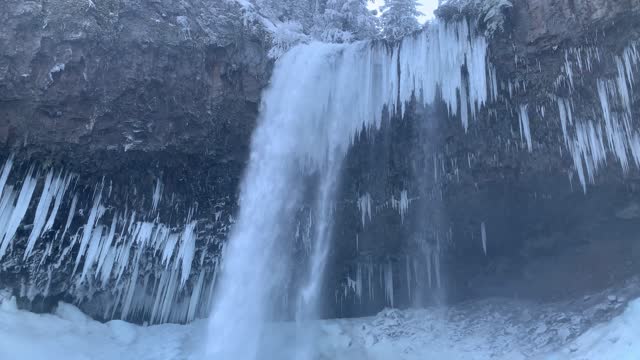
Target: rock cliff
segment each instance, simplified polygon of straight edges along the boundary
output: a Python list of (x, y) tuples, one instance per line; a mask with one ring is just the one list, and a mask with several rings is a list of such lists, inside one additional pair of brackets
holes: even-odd
[[(23, 307), (46, 311), (60, 298), (73, 302), (98, 319), (121, 317), (142, 321), (186, 321), (207, 313), (219, 254), (236, 210), (237, 192), (259, 108), (261, 92), (268, 84), (273, 62), (267, 55), (270, 45), (263, 28), (243, 18), (242, 9), (233, 3), (195, 0), (181, 1), (8, 0), (0, 4), (0, 138), (3, 158), (11, 161), (4, 194), (27, 203), (14, 235), (0, 238), (0, 285), (20, 295)], [(388, 305), (384, 281), (394, 287), (397, 306), (489, 296), (511, 296), (550, 300), (613, 286), (640, 270), (640, 247), (633, 241), (640, 224), (634, 124), (640, 116), (638, 82), (640, 27), (640, 3), (633, 0), (516, 0), (488, 10), (472, 2), (442, 6), (437, 15), (448, 20), (466, 18), (489, 36), (491, 70), (495, 71), (497, 100), (487, 105), (465, 132), (460, 119), (450, 117), (443, 105), (425, 109), (414, 104), (403, 121), (387, 121), (379, 132), (362, 135), (348, 154), (336, 217), (335, 244), (327, 289), (327, 316), (365, 315)], [(379, 295), (359, 300), (351, 282), (366, 275), (387, 279), (368, 290)], [(626, 124), (624, 129), (608, 138), (607, 122)], [(502, 16), (501, 29), (491, 29), (490, 20)], [(601, 157), (599, 144), (612, 144)]]

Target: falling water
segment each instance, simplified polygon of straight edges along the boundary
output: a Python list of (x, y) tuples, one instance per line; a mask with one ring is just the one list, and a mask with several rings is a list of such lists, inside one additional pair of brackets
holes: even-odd
[[(381, 43), (362, 42), (348, 45), (313, 43), (296, 47), (283, 56), (276, 65), (270, 88), (265, 91), (258, 126), (253, 136), (249, 163), (241, 186), (239, 214), (224, 255), (223, 266), (210, 324), (209, 354), (218, 359), (260, 359), (261, 340), (266, 322), (280, 318), (277, 310), (290, 282), (292, 271), (302, 271), (305, 275), (294, 291), (297, 295), (295, 312), (297, 321), (306, 321), (317, 316), (327, 258), (331, 245), (332, 215), (343, 159), (355, 136), (364, 128), (376, 128), (380, 125), (383, 108), (402, 111), (403, 104), (411, 99), (415, 92), (424, 103), (431, 104), (438, 98), (443, 100), (452, 115), (460, 114), (464, 127), (488, 98), (486, 58), (486, 41), (481, 37), (474, 37), (465, 21), (453, 24), (435, 23), (424, 31), (394, 46)], [(310, 175), (320, 179), (312, 190), (315, 200), (311, 210), (314, 216), (313, 246), (307, 269), (293, 269), (291, 265), (293, 222), (310, 185), (305, 181)], [(295, 359), (311, 357), (303, 345)]]

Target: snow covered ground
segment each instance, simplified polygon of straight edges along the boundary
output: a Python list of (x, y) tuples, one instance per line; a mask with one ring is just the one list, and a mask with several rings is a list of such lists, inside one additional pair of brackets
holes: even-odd
[(548, 357), (550, 359), (574, 359), (578, 360), (597, 359), (635, 360), (640, 359), (640, 298), (628, 304), (624, 313), (608, 322), (603, 324), (598, 325), (589, 330), (560, 351)]
[[(314, 337), (314, 359), (374, 360), (393, 359), (453, 359), (457, 360), (484, 359), (540, 359), (611, 360), (640, 359), (640, 299), (626, 303), (623, 298), (610, 295), (583, 299), (570, 311), (568, 303), (549, 306), (539, 306), (498, 299), (489, 300), (448, 308), (436, 308), (425, 310), (387, 310), (374, 317), (359, 319), (322, 321), (311, 324), (318, 332)], [(52, 359), (78, 360), (145, 359), (154, 360), (203, 359), (207, 336), (207, 325), (204, 319), (188, 325), (163, 325), (144, 327), (113, 320), (105, 324), (91, 320), (70, 304), (60, 304), (55, 314), (36, 314), (18, 310), (14, 300), (5, 299), (0, 306), (0, 359), (29, 360)], [(263, 348), (266, 359), (288, 359), (291, 354), (296, 335), (296, 326), (292, 324), (273, 324)], [(606, 319), (610, 320), (598, 324), (598, 319)]]

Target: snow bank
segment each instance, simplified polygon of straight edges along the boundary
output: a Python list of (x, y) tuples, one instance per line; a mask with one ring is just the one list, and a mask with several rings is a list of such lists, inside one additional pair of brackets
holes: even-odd
[[(446, 359), (465, 360), (500, 359), (542, 359), (559, 360), (583, 359), (614, 360), (637, 359), (640, 352), (640, 299), (629, 303), (625, 312), (607, 323), (595, 326), (557, 351), (534, 354), (517, 344), (518, 335), (535, 342), (537, 333), (504, 321), (500, 316), (509, 317), (509, 311), (497, 311), (505, 308), (498, 302), (476, 304), (473, 314), (465, 314), (464, 319), (459, 318), (459, 310), (452, 308), (407, 311), (387, 310), (372, 318), (324, 321), (304, 324), (315, 332), (314, 359), (359, 360), (383, 360)], [(91, 320), (71, 305), (61, 304), (55, 314), (36, 314), (18, 310), (14, 298), (0, 298), (0, 359), (38, 360), (45, 359), (88, 360), (171, 360), (175, 359), (192, 360), (205, 359), (203, 348), (206, 338), (206, 321), (198, 321), (188, 325), (174, 325), (168, 324), (145, 327), (134, 325), (121, 321), (112, 321), (105, 324)], [(286, 359), (293, 357), (296, 338), (300, 325), (280, 323), (271, 324), (262, 348), (263, 358)], [(526, 326), (539, 329), (544, 327), (534, 322)]]
[(551, 360), (569, 359), (628, 360), (636, 360), (640, 358), (640, 298), (630, 303), (629, 303), (625, 312), (611, 321), (607, 323), (596, 326), (579, 337), (559, 352), (544, 358)]
[(197, 355), (197, 347), (191, 345), (191, 338), (195, 341), (202, 342), (202, 338), (197, 335), (205, 332), (201, 321), (186, 326), (170, 325), (143, 327), (117, 320), (103, 324), (89, 318), (72, 305), (60, 304), (55, 314), (38, 314), (17, 310), (14, 300), (5, 300), (0, 306), (0, 359), (31, 360), (53, 359), (78, 360), (128, 360), (201, 359)]

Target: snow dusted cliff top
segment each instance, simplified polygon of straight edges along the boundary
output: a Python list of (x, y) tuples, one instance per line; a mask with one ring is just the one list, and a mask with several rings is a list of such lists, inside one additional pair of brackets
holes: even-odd
[(513, 6), (512, 1), (508, 0), (449, 0), (444, 2), (436, 11), (437, 16), (448, 17), (458, 13), (468, 16), (472, 14), (477, 19), (479, 23), (483, 24), (487, 35), (491, 35), (497, 31), (503, 30), (505, 19), (504, 10)]
[[(363, 39), (362, 35), (358, 36), (358, 32), (352, 32), (337, 28), (332, 22), (312, 25), (304, 25), (304, 19), (280, 19), (276, 17), (266, 15), (260, 7), (247, 0), (227, 0), (240, 4), (245, 24), (254, 24), (264, 32), (272, 47), (269, 52), (270, 58), (278, 58), (295, 45), (319, 40), (325, 42), (349, 42)], [(462, 18), (475, 19), (488, 36), (504, 29), (505, 15), (505, 10), (514, 6), (510, 0), (450, 0), (443, 3), (435, 13), (444, 20), (458, 21)], [(378, 24), (378, 31), (366, 32), (364, 39), (375, 39), (382, 38), (385, 31), (382, 24)], [(345, 15), (345, 19), (338, 23), (343, 23), (348, 20), (357, 23), (367, 22), (363, 20), (352, 20), (358, 16)], [(314, 17), (314, 22), (319, 22), (318, 17)]]

